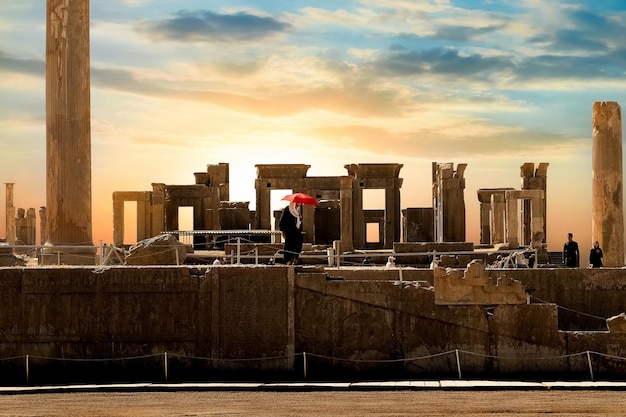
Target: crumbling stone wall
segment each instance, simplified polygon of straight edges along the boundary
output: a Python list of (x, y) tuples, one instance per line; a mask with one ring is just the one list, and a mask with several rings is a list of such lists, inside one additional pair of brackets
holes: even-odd
[[(323, 267), (230, 266), (179, 267), (41, 268), (0, 269), (0, 291), (5, 299), (0, 314), (0, 359), (27, 355), (55, 358), (116, 358), (167, 353), (208, 360), (176, 360), (182, 374), (196, 373), (204, 380), (231, 375), (236, 371), (260, 371), (269, 379), (284, 371), (301, 378), (305, 351), (310, 378), (345, 377), (354, 373), (368, 375), (455, 377), (459, 358), (465, 376), (522, 374), (532, 378), (551, 373), (578, 375), (588, 372), (588, 362), (579, 358), (528, 361), (528, 357), (559, 358), (589, 350), (619, 357), (626, 357), (626, 333), (559, 331), (558, 318), (562, 313), (555, 304), (486, 305), (436, 305), (432, 283), (418, 278), (433, 271), (421, 270), (401, 275), (399, 269), (376, 272), (376, 268), (340, 268), (332, 278)], [(534, 276), (516, 273), (528, 290), (536, 289), (544, 297), (568, 297), (568, 291), (581, 291), (578, 309), (589, 311), (583, 303), (617, 305), (624, 299), (626, 275), (621, 269), (601, 278), (594, 270), (567, 275), (565, 270), (523, 271)], [(626, 376), (624, 365), (613, 363), (601, 368), (612, 376)], [(23, 367), (23, 363), (1, 361), (2, 369)], [(55, 364), (50, 361), (39, 365), (40, 372)], [(160, 369), (162, 360), (152, 359), (152, 365)]]

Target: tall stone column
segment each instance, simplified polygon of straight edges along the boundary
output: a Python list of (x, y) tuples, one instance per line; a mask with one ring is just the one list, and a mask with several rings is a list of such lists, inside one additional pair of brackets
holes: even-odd
[(604, 252), (603, 265), (609, 267), (624, 267), (624, 237), (623, 204), (622, 132), (621, 106), (615, 102), (595, 102), (593, 106), (592, 119), (593, 132), (592, 153), (592, 241), (598, 240)]
[(16, 236), (16, 226), (15, 222), (16, 210), (15, 206), (13, 205), (14, 195), (14, 183), (5, 183), (6, 199), (6, 211), (5, 215), (6, 219), (6, 242), (10, 244), (15, 244)]
[(63, 264), (95, 264), (95, 249), (92, 238), (91, 174), (90, 107), (90, 69), (89, 0), (47, 0), (46, 73), (46, 113), (47, 125), (46, 134), (48, 243), (53, 246), (48, 251), (58, 255), (43, 258), (45, 263), (54, 263), (60, 258)]

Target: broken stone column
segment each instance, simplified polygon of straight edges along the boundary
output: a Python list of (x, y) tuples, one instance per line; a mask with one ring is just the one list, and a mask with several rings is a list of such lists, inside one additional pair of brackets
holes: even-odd
[(48, 242), (52, 247), (45, 248), (47, 252), (57, 256), (44, 256), (43, 263), (56, 263), (60, 258), (61, 264), (95, 264), (95, 251), (92, 239), (91, 174), (90, 111), (90, 75), (89, 0), (47, 0), (46, 49), (46, 151)]
[(18, 208), (16, 214), (15, 222), (16, 232), (16, 243), (19, 245), (25, 245), (27, 238), (27, 226), (25, 214), (26, 214), (26, 210), (23, 208)]
[(593, 128), (592, 157), (592, 241), (597, 240), (604, 252), (603, 263), (605, 267), (624, 267), (624, 234), (623, 209), (622, 129), (621, 110), (619, 103), (614, 102), (595, 102), (593, 106), (592, 123)]
[(34, 208), (29, 208), (26, 212), (26, 239), (25, 243), (28, 245), (36, 245), (36, 213)]
[(15, 244), (16, 236), (16, 227), (15, 222), (16, 210), (13, 204), (14, 194), (14, 183), (5, 183), (6, 189), (6, 214), (5, 212), (6, 220), (6, 242), (10, 244)]
[(15, 221), (17, 242), (21, 245), (34, 245), (36, 240), (35, 236), (36, 230), (36, 216), (34, 208), (30, 208), (27, 210), (18, 207)]
[(45, 205), (39, 208), (40, 228), (40, 245), (43, 245), (42, 246), (46, 243), (48, 234), (47, 231), (47, 217)]
[(465, 208), (464, 197), (465, 181), (464, 174), (467, 164), (458, 164), (455, 171), (453, 163), (442, 163), (432, 162), (432, 169), (433, 191), (433, 207), (435, 215), (435, 238), (436, 242), (465, 242), (466, 238)]
[[(522, 179), (521, 190), (542, 190), (545, 197), (546, 196), (547, 184), (547, 169), (550, 163), (539, 163), (535, 169), (535, 163), (524, 163), (520, 168), (520, 175)], [(544, 204), (541, 213), (535, 213), (531, 216), (531, 200), (527, 199), (521, 202), (522, 214), (522, 228), (521, 245), (530, 245), (534, 239), (531, 233), (531, 228), (532, 216), (542, 216), (544, 220), (543, 233), (543, 242), (546, 243), (546, 205)]]
[(229, 163), (220, 163), (216, 165), (207, 165), (207, 174), (209, 178), (209, 182), (211, 186), (219, 187), (219, 201), (229, 201)]

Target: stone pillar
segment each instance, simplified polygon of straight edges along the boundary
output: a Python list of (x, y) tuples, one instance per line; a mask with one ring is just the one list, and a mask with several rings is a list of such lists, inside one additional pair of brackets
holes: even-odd
[(147, 210), (148, 202), (144, 200), (137, 200), (136, 204), (137, 204), (136, 210), (137, 240), (138, 242), (142, 240), (146, 239), (153, 236), (149, 236), (149, 231), (146, 226), (150, 216), (147, 216)]
[(36, 213), (34, 208), (29, 208), (26, 213), (26, 239), (25, 243), (28, 245), (36, 245)]
[(258, 229), (271, 230), (271, 203), (270, 199), (271, 195), (271, 183), (268, 183), (267, 180), (260, 178), (255, 179), (256, 198), (255, 221), (255, 227)]
[(354, 250), (353, 231), (354, 206), (353, 197), (353, 178), (349, 176), (342, 176), (340, 179), (340, 208), (341, 212), (340, 216), (341, 228), (341, 247), (343, 250), (350, 251)]
[(27, 238), (27, 228), (26, 215), (25, 217), (26, 210), (22, 208), (18, 208), (16, 217), (15, 221), (16, 227), (16, 242), (20, 245), (25, 245)]
[[(531, 238), (530, 233), (531, 209), (530, 204), (530, 200), (521, 200), (521, 217), (522, 221), (521, 228), (521, 245), (527, 245), (530, 241)], [(520, 176), (522, 180), (522, 190), (530, 189), (530, 183), (534, 175), (534, 163), (524, 163), (520, 168)]]
[[(547, 188), (547, 170), (549, 163), (540, 163), (535, 170), (535, 163), (524, 163), (520, 168), (520, 176), (522, 179), (521, 190), (542, 190), (545, 197)], [(532, 243), (534, 239), (531, 235), (531, 200), (526, 199), (521, 202), (522, 230), (522, 236), (521, 245), (528, 245)], [(536, 213), (532, 215), (542, 216), (544, 220), (543, 233), (543, 241), (545, 244), (546, 228), (545, 220), (546, 218), (546, 208), (544, 203), (542, 213)]]
[(152, 224), (151, 235), (155, 236), (166, 230), (165, 225), (165, 207), (166, 189), (166, 185), (162, 183), (151, 183), (153, 190), (151, 196), (151, 216)]
[(209, 178), (209, 185), (214, 186), (219, 188), (219, 201), (229, 201), (229, 163), (220, 163), (216, 165), (207, 165), (207, 174)]
[(14, 194), (14, 183), (5, 183), (6, 189), (6, 214), (5, 212), (6, 220), (6, 242), (10, 244), (15, 244), (16, 236), (16, 227), (15, 222), (16, 210), (13, 204)]
[(491, 244), (495, 245), (496, 244), (504, 243), (505, 235), (505, 217), (506, 207), (504, 194), (493, 194), (491, 197), (492, 212), (491, 213)]
[(401, 238), (401, 211), (400, 190), (403, 180), (400, 178), (389, 179), (393, 182), (392, 186), (385, 189), (385, 221), (386, 223), (384, 229), (384, 247), (388, 249), (393, 247), (393, 242), (400, 242)]
[(491, 204), (489, 203), (481, 201), (479, 206), (480, 212), (480, 244), (490, 244), (490, 226)]
[[(47, 0), (46, 73), (46, 155), (48, 230), (48, 242), (55, 247), (49, 249), (49, 253), (60, 254), (62, 264), (95, 264), (95, 250), (92, 239), (91, 170), (90, 109), (90, 77), (89, 0)], [(51, 263), (56, 263), (59, 256), (44, 257), (45, 264), (52, 257)]]
[(515, 249), (519, 247), (519, 222), (518, 199), (510, 196), (511, 191), (505, 193), (506, 216), (505, 219), (505, 240), (509, 245), (509, 249)]
[(46, 209), (43, 205), (39, 210), (40, 226), (40, 245), (44, 245), (47, 241), (48, 232), (47, 231), (47, 218)]
[(594, 102), (592, 120), (593, 129), (592, 156), (592, 241), (598, 240), (604, 252), (603, 263), (605, 267), (624, 267), (624, 234), (623, 211), (623, 179), (622, 156), (622, 122), (620, 105), (615, 102)]
[[(366, 229), (365, 218), (363, 210), (363, 185), (358, 180), (358, 178), (354, 178), (352, 191), (353, 191), (352, 203), (353, 205), (353, 245), (357, 248), (365, 248), (366, 240)], [(342, 249), (346, 247), (342, 245)]]
[[(303, 238), (304, 242), (311, 243), (315, 244), (315, 207), (308, 205), (302, 205), (302, 217), (303, 215), (302, 224)], [(302, 191), (295, 191), (294, 192), (299, 192), (316, 197), (315, 193), (310, 190), (302, 188)]]
[[(529, 243), (530, 247), (537, 249), (541, 248), (544, 241), (545, 243), (545, 236), (544, 232), (545, 228), (545, 218), (543, 213), (545, 212), (545, 195), (544, 198), (534, 198), (524, 201), (530, 201), (531, 220), (530, 225), (531, 239)], [(542, 190), (536, 190), (542, 192)]]
[(113, 192), (113, 244), (118, 245), (122, 245), (124, 242), (124, 200), (120, 197), (118, 192)]
[(433, 186), (433, 207), (435, 211), (435, 238), (437, 242), (465, 242), (466, 238), (465, 208), (464, 197), (465, 182), (464, 175), (467, 164), (457, 164), (457, 168), (455, 171), (453, 163), (439, 163), (433, 162), (432, 168)]

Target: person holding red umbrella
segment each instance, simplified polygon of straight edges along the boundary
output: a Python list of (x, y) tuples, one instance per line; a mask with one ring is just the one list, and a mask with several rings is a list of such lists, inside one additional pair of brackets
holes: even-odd
[(284, 241), (283, 255), (285, 264), (289, 265), (293, 265), (298, 263), (303, 244), (301, 203), (290, 202), (289, 205), (284, 208), (279, 223), (279, 228), (282, 233)]
[(284, 246), (283, 251), (284, 263), (288, 265), (294, 265), (298, 263), (303, 244), (302, 223), (302, 204), (312, 205), (313, 206), (317, 205), (316, 199), (306, 194), (300, 193), (296, 193), (285, 196), (281, 199), (291, 202), (283, 210), (279, 223), (279, 228), (282, 233), (284, 240)]

